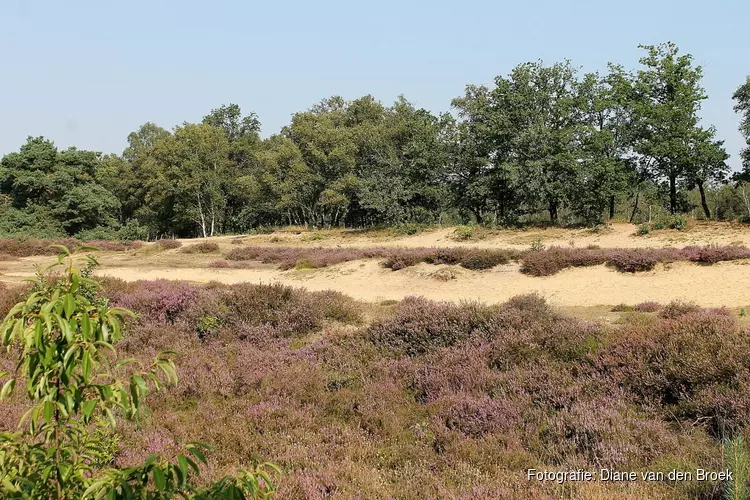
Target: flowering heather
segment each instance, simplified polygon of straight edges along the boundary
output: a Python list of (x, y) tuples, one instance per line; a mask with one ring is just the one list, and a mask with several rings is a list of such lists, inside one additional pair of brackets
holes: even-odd
[(143, 243), (138, 241), (130, 242), (102, 240), (93, 240), (84, 242), (72, 238), (60, 239), (24, 239), (2, 238), (0, 241), (0, 254), (4, 254), (16, 257), (26, 257), (38, 255), (57, 255), (60, 250), (50, 247), (50, 245), (63, 245), (71, 249), (71, 250), (83, 246), (93, 246), (105, 251), (124, 251), (139, 248)]
[(121, 307), (133, 310), (139, 315), (140, 321), (144, 324), (153, 324), (174, 323), (187, 313), (195, 304), (198, 294), (197, 288), (186, 283), (162, 279), (151, 281), (138, 281), (126, 286), (125, 289), (110, 295), (112, 304)]
[[(375, 258), (384, 259), (383, 266), (395, 271), (421, 263), (457, 265), (476, 270), (486, 269), (518, 259), (520, 254), (516, 251), (499, 249), (494, 250), (459, 248), (376, 248), (363, 249), (353, 248), (334, 248), (318, 247), (314, 248), (292, 247), (242, 247), (233, 249), (226, 254), (227, 261), (246, 261), (253, 260), (265, 263), (278, 263), (281, 269), (302, 268), (319, 268), (344, 262), (363, 259)], [(211, 264), (212, 267), (233, 267), (220, 261)]]
[(633, 308), (634, 311), (639, 312), (647, 312), (645, 313), (655, 312), (659, 311), (662, 307), (658, 302), (650, 301), (646, 301), (635, 305)]
[[(145, 362), (163, 347), (177, 350), (178, 386), (148, 399), (149, 413), (140, 421), (118, 427), (117, 464), (133, 464), (155, 451), (171, 453), (187, 441), (200, 440), (217, 446), (205, 470), (207, 482), (247, 463), (248, 457), (261, 456), (280, 465), (284, 471), (279, 498), (558, 498), (560, 485), (526, 480), (526, 469), (615, 467), (625, 470), (671, 470), (676, 456), (684, 463), (717, 470), (722, 467), (722, 437), (747, 434), (750, 416), (750, 338), (729, 312), (671, 303), (647, 323), (634, 321), (637, 315), (624, 315), (622, 324), (607, 326), (563, 316), (536, 295), (523, 295), (499, 305), (441, 303), (411, 297), (391, 306), (358, 303), (336, 292), (311, 292), (279, 285), (198, 285), (165, 281), (125, 282), (108, 278), (103, 289), (112, 304), (133, 308), (140, 318), (126, 324), (125, 337), (117, 346), (121, 356)], [(566, 483), (565, 492), (574, 498), (620, 498), (709, 497), (720, 484), (639, 482), (633, 483)], [(0, 423), (24, 413), (23, 405), (13, 399), (0, 404)], [(11, 303), (23, 291), (0, 286), (0, 304)], [(0, 371), (12, 367), (0, 352)]]
[(266, 263), (278, 263), (281, 269), (291, 269), (301, 264), (305, 267), (316, 268), (324, 267), (348, 261), (386, 256), (389, 250), (383, 248), (361, 249), (339, 248), (328, 248), (320, 247), (312, 248), (290, 247), (257, 247), (243, 246), (229, 251), (226, 255), (226, 259), (232, 261), (243, 261), (254, 260)]
[(687, 261), (708, 264), (713, 264), (717, 262), (750, 258), (750, 249), (742, 246), (725, 246), (710, 245), (706, 246), (690, 246), (683, 248), (639, 248), (619, 249), (583, 248), (579, 249), (571, 248), (552, 247), (545, 250), (525, 252), (522, 257), (522, 271), (533, 276), (548, 276), (568, 267), (582, 267), (607, 264), (619, 271), (633, 273), (652, 270), (659, 263), (667, 263), (679, 261)]
[(607, 259), (608, 264), (609, 264), (619, 271), (632, 273), (652, 270), (656, 264), (663, 260), (660, 257), (661, 252), (648, 249), (617, 249), (609, 252)]
[(571, 267), (583, 267), (599, 265), (604, 263), (608, 260), (605, 251), (598, 249), (594, 249), (584, 248), (580, 249), (557, 247), (550, 247), (549, 249), (538, 251), (528, 251), (523, 256), (523, 265), (522, 270), (527, 273), (534, 276), (546, 276), (554, 274), (563, 269)]

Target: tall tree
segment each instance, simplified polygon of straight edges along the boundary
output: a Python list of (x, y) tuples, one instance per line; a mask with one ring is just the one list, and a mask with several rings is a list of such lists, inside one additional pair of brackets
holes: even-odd
[(219, 231), (226, 198), (222, 191), (222, 183), (231, 181), (226, 176), (229, 146), (227, 138), (222, 130), (209, 125), (187, 123), (182, 126), (176, 127), (173, 135), (159, 140), (154, 147), (153, 155), (159, 167), (159, 176), (151, 182), (149, 196), (151, 200), (160, 200), (174, 207), (174, 216), (173, 223), (178, 227), (193, 223), (202, 237), (212, 236)]
[(736, 102), (734, 109), (736, 112), (741, 114), (741, 121), (739, 129), (746, 141), (747, 147), (742, 150), (741, 155), (743, 163), (743, 175), (746, 180), (750, 180), (750, 77), (748, 77), (745, 83), (738, 88), (732, 97)]
[(724, 147), (724, 141), (715, 140), (715, 128), (705, 129), (698, 127), (693, 132), (688, 141), (688, 151), (685, 161), (686, 180), (689, 189), (697, 187), (699, 191), (701, 203), (706, 219), (711, 219), (711, 213), (706, 198), (705, 188), (707, 183), (719, 183), (725, 181), (730, 170), (727, 161), (729, 157)]
[(632, 107), (638, 130), (635, 147), (648, 171), (658, 180), (665, 179), (669, 187), (669, 209), (672, 214), (677, 213), (677, 185), (685, 176), (687, 163), (685, 159), (690, 153), (690, 140), (698, 122), (698, 113), (702, 101), (707, 98), (701, 85), (702, 71), (701, 66), (694, 66), (692, 55), (680, 55), (678, 47), (671, 42), (654, 46), (641, 46), (648, 54), (639, 60), (644, 67), (637, 72), (634, 82)]
[[(260, 130), (261, 124), (256, 114), (252, 112), (243, 117), (241, 108), (236, 104), (228, 104), (212, 110), (208, 115), (204, 117), (202, 123), (223, 130), (229, 143), (229, 149), (228, 156), (231, 161), (227, 166), (226, 174), (229, 178), (238, 179), (249, 174), (250, 170), (257, 166), (256, 156), (261, 146)], [(222, 186), (226, 199), (222, 231), (242, 231), (247, 229), (242, 216), (244, 205), (247, 199), (240, 182), (225, 182)]]
[(623, 92), (623, 84), (627, 89), (626, 78), (622, 69), (611, 65), (609, 74), (603, 77), (596, 74), (586, 74), (578, 87), (578, 106), (580, 110), (582, 122), (579, 131), (580, 151), (574, 181), (568, 185), (569, 191), (566, 196), (575, 212), (587, 222), (601, 223), (602, 214), (608, 209), (609, 219), (614, 218), (616, 198), (633, 180), (635, 175), (633, 163), (630, 159), (632, 136), (631, 114), (627, 102), (627, 92)]
[(42, 207), (58, 221), (68, 234), (75, 234), (81, 231), (103, 226), (114, 226), (117, 222), (116, 216), (119, 209), (119, 202), (106, 188), (96, 182), (96, 171), (101, 159), (101, 153), (81, 150), (72, 147), (59, 152), (52, 142), (40, 137), (35, 138), (29, 137), (19, 152), (6, 155), (0, 163), (0, 193), (7, 193), (14, 208), (34, 211), (36, 207)]
[(558, 224), (559, 210), (565, 201), (566, 188), (574, 178), (577, 158), (579, 153), (577, 139), (581, 118), (577, 104), (577, 88), (576, 69), (567, 61), (547, 66), (537, 63), (526, 63), (515, 67), (507, 78), (496, 77), (496, 86), (492, 93), (494, 104), (501, 116), (495, 120), (509, 131), (510, 147), (509, 162), (518, 173), (520, 184), (523, 188), (522, 196), (526, 204), (532, 207), (542, 202), (548, 211), (551, 223)]
[(170, 132), (148, 121), (127, 137), (128, 145), (122, 155), (125, 165), (120, 164), (116, 158), (106, 159), (100, 168), (99, 179), (108, 189), (117, 194), (122, 206), (124, 220), (135, 219), (139, 225), (146, 227), (149, 234), (157, 234), (169, 232), (172, 216), (169, 207), (157, 204), (163, 197), (148, 197), (149, 193), (158, 191), (158, 185), (154, 185), (155, 181), (161, 178), (159, 164), (155, 161), (154, 148), (159, 141), (170, 137)]
[(510, 189), (497, 189), (500, 165), (504, 164), (506, 142), (499, 148), (498, 141), (498, 127), (493, 123), (494, 119), (492, 97), (488, 88), (484, 86), (467, 85), (464, 96), (452, 100), (452, 105), (457, 112), (459, 120), (455, 121), (449, 118), (445, 121), (447, 146), (447, 157), (446, 180), (453, 193), (456, 206), (471, 213), (478, 223), (482, 223), (486, 215), (494, 209), (493, 198), (499, 198), (501, 213), (511, 197)]

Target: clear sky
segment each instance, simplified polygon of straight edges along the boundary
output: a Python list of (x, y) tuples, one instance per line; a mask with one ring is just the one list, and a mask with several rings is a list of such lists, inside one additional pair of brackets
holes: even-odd
[(516, 63), (542, 59), (546, 64), (567, 58), (586, 71), (605, 70), (609, 60), (634, 69), (642, 52), (636, 45), (673, 41), (704, 67), (704, 85), (710, 97), (702, 109), (703, 124), (715, 124), (738, 168), (737, 153), (744, 144), (737, 130), (738, 118), (732, 111), (731, 95), (750, 72), (750, 3), (746, 0), (635, 0), (619, 2), (585, 0), (489, 1), (362, 1), (141, 0), (0, 0), (0, 155), (18, 149), (28, 135), (45, 135), (59, 145), (121, 153), (129, 133), (148, 120), (167, 128), (186, 121), (198, 121), (214, 107), (233, 102), (260, 115), (265, 136), (278, 131), (295, 111), (304, 110), (328, 95), (340, 94), (349, 100), (369, 93), (389, 105), (401, 92), (416, 105), (438, 112), (448, 110), (451, 98), (461, 95), (466, 83), (491, 84), (494, 75), (507, 74)]

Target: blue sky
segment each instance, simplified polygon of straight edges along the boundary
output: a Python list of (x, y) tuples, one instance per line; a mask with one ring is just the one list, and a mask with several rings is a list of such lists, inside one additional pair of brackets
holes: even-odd
[(605, 70), (609, 60), (634, 69), (642, 52), (636, 46), (672, 40), (704, 67), (704, 85), (710, 97), (702, 109), (703, 123), (716, 125), (737, 168), (737, 155), (744, 142), (737, 131), (738, 118), (732, 111), (731, 95), (750, 72), (750, 28), (750, 2), (743, 0), (696, 1), (634, 0), (626, 2), (538, 0), (534, 2), (381, 0), (376, 2), (337, 1), (145, 0), (1, 0), (0, 17), (0, 155), (18, 149), (28, 135), (45, 135), (62, 147), (70, 145), (106, 152), (122, 152), (129, 132), (148, 120), (168, 128), (185, 121), (199, 121), (210, 109), (232, 101), (259, 114), (265, 136), (278, 131), (295, 111), (303, 110), (327, 96), (338, 94), (350, 99), (369, 93), (388, 104), (402, 93), (416, 105), (438, 112), (448, 110), (451, 98), (461, 95), (467, 83), (490, 84), (495, 75), (508, 73), (517, 63), (540, 59), (547, 63), (568, 59), (586, 71)]

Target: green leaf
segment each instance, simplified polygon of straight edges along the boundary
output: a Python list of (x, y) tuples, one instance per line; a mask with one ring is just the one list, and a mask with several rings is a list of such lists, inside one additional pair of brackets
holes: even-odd
[(45, 401), (43, 410), (43, 414), (45, 422), (48, 424), (51, 422), (52, 417), (54, 413), (55, 405), (55, 403), (51, 401)]
[(88, 400), (83, 403), (81, 410), (82, 416), (84, 417), (85, 421), (89, 421), (97, 404), (97, 400)]
[(182, 474), (181, 486), (184, 486), (187, 479), (188, 471), (188, 461), (184, 455), (178, 455), (178, 460), (179, 468)]
[(3, 400), (11, 394), (15, 386), (15, 378), (10, 378), (3, 386), (1, 391), (0, 389), (0, 400)]
[(67, 293), (64, 298), (64, 310), (66, 318), (70, 318), (75, 310), (75, 298), (71, 293)]
[(188, 447), (188, 452), (192, 454), (194, 456), (200, 461), (205, 464), (207, 464), (206, 458), (204, 453), (199, 449), (195, 447)]
[(165, 491), (166, 487), (166, 483), (167, 483), (165, 475), (160, 467), (154, 467), (152, 473), (154, 482), (156, 486), (159, 491)]
[(92, 365), (91, 367), (91, 359), (90, 354), (88, 350), (84, 350), (82, 357), (81, 364), (82, 374), (85, 381), (88, 381), (90, 378)]

